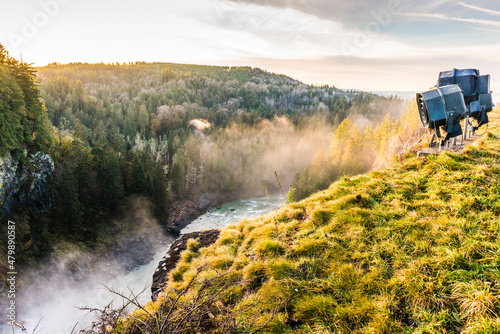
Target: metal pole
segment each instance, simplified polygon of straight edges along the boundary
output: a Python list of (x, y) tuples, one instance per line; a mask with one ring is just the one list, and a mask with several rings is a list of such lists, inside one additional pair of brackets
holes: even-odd
[(464, 126), (464, 133), (463, 140), (465, 141), (467, 138), (467, 136), (469, 128), (468, 123), (469, 115), (467, 114), (465, 119)]

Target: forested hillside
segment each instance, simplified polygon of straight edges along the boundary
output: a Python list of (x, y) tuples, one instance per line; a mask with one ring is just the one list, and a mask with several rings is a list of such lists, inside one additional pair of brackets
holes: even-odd
[[(248, 67), (237, 68), (159, 63), (107, 64), (53, 64), (36, 69), (39, 86), (34, 85), (35, 71), (28, 65), (14, 61), (2, 48), (2, 57), (9, 60), (2, 71), (25, 71), (30, 89), (26, 91), (24, 105), (19, 101), (23, 96), (21, 92), (9, 91), (8, 101), (13, 101), (5, 115), (20, 120), (13, 123), (7, 120), (2, 125), (8, 130), (2, 140), (3, 157), (16, 159), (40, 152), (48, 152), (54, 167), (44, 184), (49, 205), (43, 205), (42, 211), (25, 200), (16, 202), (5, 212), (26, 225), (27, 250), (20, 255), (21, 260), (44, 255), (61, 238), (91, 247), (107, 239), (111, 233), (109, 221), (133, 198), (141, 197), (151, 202), (154, 216), (160, 223), (166, 221), (173, 202), (197, 196), (202, 193), (225, 194), (231, 198), (260, 195), (279, 191), (274, 172), (278, 173), (286, 192), (295, 177), (297, 192), (300, 196), (325, 186), (340, 175), (357, 173), (371, 168), (379, 153), (388, 147), (389, 138), (398, 131), (398, 120), (406, 103), (396, 98), (385, 98), (362, 92), (341, 90), (326, 86), (309, 86), (287, 77)], [(319, 161), (323, 150), (335, 151), (331, 143), (334, 133), (349, 145), (338, 144), (343, 167), (304, 187), (306, 178), (297, 176), (298, 172)], [(30, 121), (31, 127), (43, 127), (35, 131), (17, 116), (23, 108), (37, 114)], [(364, 158), (361, 165), (356, 161), (360, 154), (366, 155), (367, 150), (376, 153)], [(17, 194), (29, 193), (30, 189), (17, 189)], [(371, 141), (374, 147), (362, 146)]]
[[(181, 199), (199, 192), (239, 191), (248, 194), (262, 194), (266, 186), (276, 190), (273, 170), (277, 170), (288, 185), (297, 170), (307, 166), (315, 152), (328, 144), (335, 128), (349, 115), (363, 130), (368, 123), (382, 121), (388, 113), (396, 118), (400, 116), (403, 102), (399, 100), (387, 99), (361, 92), (344, 91), (329, 87), (308, 86), (285, 76), (268, 73), (258, 69), (168, 64), (149, 64), (137, 63), (122, 65), (87, 64), (53, 65), (39, 69), (39, 77), (42, 83), (41, 93), (52, 121), (60, 129), (67, 129), (90, 147), (110, 147), (116, 152), (131, 151), (133, 155), (148, 151), (155, 161), (162, 165), (169, 183), (169, 196), (174, 199)], [(202, 135), (195, 127), (199, 118), (207, 122)], [(133, 156), (125, 158), (133, 162)]]

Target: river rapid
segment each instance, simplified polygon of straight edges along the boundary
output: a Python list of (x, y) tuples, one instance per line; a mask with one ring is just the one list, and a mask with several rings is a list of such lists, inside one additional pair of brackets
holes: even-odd
[[(19, 293), (18, 297), (17, 321), (22, 323), (30, 334), (38, 324), (36, 333), (43, 334), (69, 334), (73, 330), (83, 329), (91, 325), (93, 314), (78, 308), (83, 307), (102, 308), (111, 303), (116, 307), (122, 306), (123, 300), (108, 290), (115, 290), (125, 295), (130, 296), (132, 292), (142, 304), (150, 300), (151, 293), (150, 289), (153, 275), (161, 259), (168, 250), (174, 239), (160, 235), (152, 244), (155, 249), (152, 259), (147, 264), (137, 267), (130, 271), (124, 269), (124, 264), (116, 262), (110, 263), (98, 262), (86, 271), (91, 273), (88, 277), (75, 279), (64, 272), (64, 264), (58, 263), (53, 264), (53, 268), (43, 271), (31, 278), (32, 284), (28, 282)], [(213, 208), (195, 220), (181, 231), (182, 234), (208, 229), (221, 228), (246, 218), (252, 218), (274, 210), (280, 207), (284, 202), (283, 196), (277, 195), (266, 197), (252, 198), (226, 203), (217, 208)], [(12, 333), (12, 328), (5, 326), (0, 326), (0, 333)], [(14, 333), (22, 333), (21, 329), (16, 328)]]

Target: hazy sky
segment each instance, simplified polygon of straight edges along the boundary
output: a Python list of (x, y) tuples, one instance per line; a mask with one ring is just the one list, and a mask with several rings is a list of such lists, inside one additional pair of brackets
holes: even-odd
[(462, 1), (436, 0), (185, 0), (178, 1), (168, 0), (39, 0), (0, 0), (0, 42), (18, 59), (21, 52), (25, 61), (41, 65), (51, 62), (105, 62), (154, 61), (222, 65), (249, 65), (289, 75), (306, 83), (334, 85), (338, 87), (368, 90), (413, 91), (425, 90), (435, 83), (439, 71), (455, 68), (477, 68), (492, 75), (492, 89), (500, 92), (500, 2), (496, 0), (466, 0)]

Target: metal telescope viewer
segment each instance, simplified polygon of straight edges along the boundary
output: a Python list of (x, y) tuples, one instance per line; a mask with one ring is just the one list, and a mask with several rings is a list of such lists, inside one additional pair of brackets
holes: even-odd
[[(450, 71), (440, 72), (436, 86), (430, 90), (425, 92), (416, 94), (416, 100), (419, 112), (420, 118), (424, 127), (434, 131), (430, 146), (438, 145), (441, 147), (453, 137), (456, 143), (456, 137), (463, 136), (463, 141), (475, 133), (476, 130), (489, 122), (487, 113), (491, 111), (494, 106), (490, 89), (490, 75), (481, 75), (478, 69), (454, 69)], [(460, 122), (465, 119), (463, 132)], [(470, 121), (474, 119), (476, 126)], [(436, 143), (433, 141), (437, 139)]]

